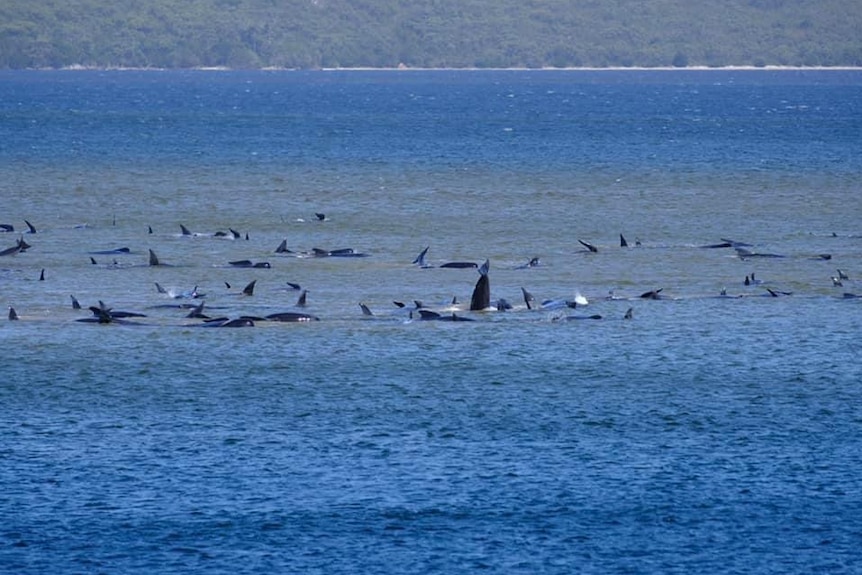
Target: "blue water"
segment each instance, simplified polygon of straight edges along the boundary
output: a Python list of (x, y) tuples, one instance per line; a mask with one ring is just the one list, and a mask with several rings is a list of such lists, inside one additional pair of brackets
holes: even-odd
[[(0, 324), (0, 572), (7, 573), (502, 573), (858, 573), (862, 567), (862, 343), (862, 298), (862, 258), (862, 73), (855, 71), (714, 71), (274, 72), (53, 71), (0, 72), (0, 222), (16, 229), (0, 235), (0, 251), (24, 238), (32, 248), (0, 259), (0, 295), (20, 318)], [(307, 323), (256, 322), (252, 329), (204, 328), (175, 305), (192, 301), (157, 292), (156, 282), (178, 297), (198, 286), (209, 314), (230, 317), (302, 310), (321, 319)], [(475, 270), (421, 269), (410, 262), (427, 245), (429, 263), (490, 260), (491, 297), (512, 303), (509, 311), (465, 309), (478, 276)], [(146, 313), (132, 325), (83, 323), (90, 311), (72, 309), (70, 295), (89, 305)], [(294, 250), (353, 248), (368, 258), (318, 258), (274, 253), (282, 239)], [(588, 305), (526, 309), (521, 287), (543, 300), (587, 299)], [(725, 238), (748, 243), (752, 251), (784, 257), (742, 257), (732, 248), (703, 248)], [(412, 302), (473, 322), (420, 321)], [(269, 270), (230, 267), (240, 258), (270, 262)], [(308, 289), (308, 306), (300, 310), (289, 281)], [(149, 248), (170, 266), (147, 266)], [(130, 254), (92, 253), (127, 246)], [(253, 297), (238, 293), (256, 279)], [(638, 297), (659, 288), (662, 300)], [(233, 228), (238, 240), (214, 236)], [(591, 254), (577, 240), (599, 246)]]

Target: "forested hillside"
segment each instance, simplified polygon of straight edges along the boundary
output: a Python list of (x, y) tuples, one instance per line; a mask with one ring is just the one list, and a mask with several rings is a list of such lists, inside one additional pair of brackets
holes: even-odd
[(862, 66), (862, 5), (859, 0), (89, 0), (1, 0), (0, 5), (0, 68), (66, 67), (76, 65), (99, 67), (156, 67), (179, 68), (213, 66), (240, 68), (280, 67), (293, 68), (348, 67), (549, 67), (788, 65), (793, 66)]

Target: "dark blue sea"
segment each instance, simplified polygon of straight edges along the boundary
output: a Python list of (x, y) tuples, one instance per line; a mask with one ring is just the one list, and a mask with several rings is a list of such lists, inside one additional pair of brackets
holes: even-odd
[[(862, 97), (862, 72), (850, 70), (502, 71), (0, 71), (0, 400), (0, 572), (5, 574), (346, 573), (623, 573), (854, 574), (862, 572)], [(469, 309), (486, 260), (491, 294), (480, 310)], [(273, 322), (272, 314), (300, 314), (309, 321)]]

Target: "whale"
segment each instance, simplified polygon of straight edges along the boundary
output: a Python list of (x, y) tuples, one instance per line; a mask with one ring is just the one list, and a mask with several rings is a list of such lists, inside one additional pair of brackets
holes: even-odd
[(174, 299), (181, 299), (186, 298), (197, 299), (205, 297), (205, 293), (198, 292), (198, 288), (197, 284), (191, 291), (178, 292), (166, 289), (157, 282), (154, 282), (157, 292), (161, 294), (166, 295)]
[(318, 258), (328, 257), (357, 258), (368, 257), (368, 254), (357, 252), (352, 248), (343, 248), (331, 250), (327, 250), (319, 248), (313, 248), (311, 255)]
[(70, 295), (71, 301), (72, 309), (77, 310), (78, 310), (82, 309), (80, 304), (78, 300), (76, 299), (74, 295)]
[(307, 303), (307, 290), (302, 290), (302, 291), (296, 303), (296, 307), (306, 307)]
[(364, 303), (360, 302), (359, 305), (364, 316), (371, 316), (375, 315), (373, 313), (368, 306)]
[(589, 252), (596, 253), (598, 252), (598, 248), (595, 246), (589, 243), (582, 240), (578, 239), (578, 242), (586, 248)]
[(479, 266), (475, 262), (459, 261), (452, 261), (440, 265), (439, 268), (458, 269), (478, 268)]
[(601, 315), (597, 314), (586, 316), (567, 316), (563, 319), (567, 321), (572, 320), (599, 320), (604, 318)]
[(421, 268), (425, 269), (434, 267), (426, 262), (426, 256), (430, 246), (426, 246), (419, 254), (411, 263), (417, 265)]
[(199, 327), (224, 327), (228, 328), (245, 327), (254, 327), (255, 324), (252, 318), (247, 317), (243, 317), (232, 319), (225, 317), (221, 317), (219, 318), (207, 319), (202, 324), (198, 324)]
[(535, 297), (522, 286), (521, 289), (524, 301), (527, 308), (529, 310), (533, 309), (533, 305), (535, 302)]
[(786, 256), (774, 253), (754, 252), (744, 247), (734, 246), (735, 251), (740, 259), (753, 258), (782, 258)]
[(286, 239), (283, 239), (279, 246), (275, 249), (275, 253), (286, 253), (291, 254), (295, 253), (295, 252), (287, 248), (287, 243)]
[(36, 228), (27, 220), (25, 219), (24, 221), (28, 228), (28, 232), (26, 233), (36, 234), (37, 232)]
[(526, 263), (515, 267), (514, 269), (528, 269), (540, 266), (541, 264), (539, 257), (533, 257)]
[(99, 300), (99, 306), (89, 306), (90, 311), (92, 312), (94, 316), (99, 317), (104, 314), (108, 314), (113, 319), (121, 318), (120, 319), (135, 317), (147, 317), (146, 315), (138, 312), (115, 311), (105, 305), (103, 301)]
[(14, 232), (14, 225), (8, 224), (0, 224), (0, 232)]
[(663, 287), (655, 290), (651, 290), (643, 293), (639, 296), (642, 299), (648, 299), (657, 300), (662, 298), (661, 293), (663, 291)]
[(487, 309), (490, 305), (490, 281), (488, 275), (490, 263), (487, 259), (479, 269), (480, 276), (475, 286), (471, 297), (470, 310), (475, 311)]
[(146, 317), (145, 315), (132, 312), (113, 311), (109, 308), (100, 299), (98, 307), (91, 305), (89, 309), (93, 312), (93, 317), (81, 318), (74, 321), (85, 323), (110, 324), (114, 323), (124, 325), (143, 325), (138, 323), (126, 320), (125, 318), (132, 317)]
[(474, 319), (462, 316), (457, 316), (454, 312), (450, 315), (445, 315), (429, 310), (423, 309), (419, 309), (418, 312), (420, 315), (420, 320), (425, 321), (475, 321)]
[(148, 252), (149, 256), (148, 261), (148, 265), (153, 267), (160, 266), (166, 266), (166, 264), (162, 263), (152, 249), (149, 249)]
[[(474, 269), (479, 267), (477, 263), (468, 261), (449, 261), (438, 266), (439, 268), (452, 269)], [(430, 246), (426, 246), (411, 263), (417, 265), (421, 268), (426, 269), (435, 267), (435, 266), (427, 262), (426, 257)], [(534, 258), (535, 262), (538, 263), (538, 258)]]
[(297, 312), (280, 312), (267, 315), (265, 318), (267, 321), (282, 322), (304, 322), (319, 321), (319, 317), (313, 315)]
[(8, 320), (11, 321), (15, 321), (19, 320), (18, 314), (14, 308), (15, 307), (9, 306), (8, 316)]
[(257, 280), (252, 280), (249, 284), (248, 283), (242, 291), (242, 294), (246, 296), (252, 296), (253, 294), (256, 283)]
[(88, 254), (97, 255), (111, 255), (130, 254), (131, 252), (130, 248), (126, 247), (115, 248), (115, 249), (92, 251), (88, 252)]
[(256, 263), (246, 259), (247, 260), (237, 260), (228, 262), (229, 265), (233, 267), (246, 268), (257, 268), (270, 269), (272, 265), (268, 262), (256, 262)]
[(0, 257), (5, 256), (11, 256), (17, 254), (22, 251), (21, 244), (17, 243), (13, 246), (0, 251)]
[(199, 304), (192, 308), (190, 312), (185, 316), (188, 318), (211, 319), (203, 313), (203, 309), (206, 302), (203, 299)]

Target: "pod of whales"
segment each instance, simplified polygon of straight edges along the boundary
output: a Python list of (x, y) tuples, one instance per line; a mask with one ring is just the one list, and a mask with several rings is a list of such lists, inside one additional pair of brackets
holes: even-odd
[[(394, 317), (430, 321), (461, 322), (489, 318), (496, 314), (480, 313), (495, 310), (507, 315), (531, 311), (537, 319), (563, 320), (600, 319), (616, 314), (582, 313), (583, 308), (590, 304), (586, 298), (577, 293), (574, 298), (543, 299), (541, 304), (526, 287), (519, 287), (521, 298), (492, 296), (490, 277), (490, 260), (486, 258), (481, 265), (469, 261), (453, 260), (434, 265), (428, 262), (429, 246), (425, 246), (411, 263), (421, 269), (434, 268), (447, 269), (476, 269), (479, 275), (470, 295), (469, 303), (459, 305), (457, 296), (427, 307), (418, 299), (413, 300), (413, 308), (396, 301), (400, 311), (393, 311), (389, 314), (374, 314), (365, 302), (359, 303), (361, 316), (375, 322)], [(281, 311), (259, 315), (247, 314), (213, 317), (211, 311), (220, 308), (203, 303), (207, 294), (199, 291), (197, 286), (191, 289), (175, 290), (164, 288), (159, 282), (176, 275), (177, 271), (159, 271), (158, 268), (171, 267), (160, 260), (153, 248), (147, 248), (148, 266), (156, 269), (148, 273), (158, 294), (173, 299), (195, 300), (187, 304), (179, 303), (147, 306), (147, 309), (179, 309), (187, 325), (198, 325), (202, 327), (253, 327), (267, 323), (304, 323), (321, 321), (320, 315), (305, 313), (305, 308), (319, 309), (317, 298), (310, 304), (308, 297), (310, 292), (299, 284), (280, 280), (281, 288), (269, 288), (269, 294), (274, 290), (295, 290), (300, 293), (293, 306), (304, 311)], [(73, 313), (86, 309), (91, 316), (74, 318), (77, 322), (104, 325), (143, 325), (144, 317), (150, 326), (162, 323), (140, 312), (115, 310), (99, 300), (98, 305), (83, 307), (74, 296), (70, 295)], [(688, 244), (688, 248), (727, 249), (741, 260), (760, 258), (773, 259), (792, 257), (770, 252), (758, 252), (752, 244), (722, 238), (720, 243), (700, 245)], [(735, 299), (757, 295), (775, 298), (792, 295), (792, 291), (774, 287), (774, 279), (768, 285), (753, 273), (745, 275), (744, 286), (763, 286), (756, 294), (749, 290), (735, 295), (728, 295), (725, 288), (703, 297)], [(314, 248), (309, 251), (289, 251), (285, 238), (274, 252), (304, 258), (363, 258), (369, 255), (350, 248), (328, 249)], [(626, 298), (612, 294), (603, 301), (672, 300), (683, 299), (687, 296), (666, 296), (663, 287), (634, 293)], [(38, 246), (23, 258), (18, 255), (31, 248), (22, 235), (13, 244), (0, 251), (0, 256), (19, 256), (10, 262), (39, 261), (32, 256), (40, 251)], [(233, 269), (273, 269), (273, 264), (249, 258), (233, 259), (224, 258), (228, 265), (210, 264), (210, 268)], [(513, 270), (524, 270), (539, 267), (540, 261), (537, 256), (520, 265), (517, 258), (498, 268), (500, 276), (521, 274)], [(823, 279), (834, 287), (843, 287), (845, 283), (851, 285), (850, 274), (843, 268), (837, 268), (837, 275), (824, 274)], [(97, 249), (86, 253), (93, 255), (122, 256), (143, 252), (125, 246), (107, 249)], [(258, 279), (252, 279), (240, 292), (229, 292), (227, 296), (254, 296)], [(823, 253), (815, 256), (795, 255), (796, 260), (831, 261), (830, 254)], [(177, 241), (186, 236), (217, 236), (218, 234), (195, 234), (181, 224), (181, 236), (168, 235)], [(34, 267), (39, 271), (39, 282), (49, 278), (48, 284), (56, 283), (57, 274), (47, 275), (45, 268)], [(590, 253), (599, 253), (597, 245), (579, 239), (578, 243)], [(630, 307), (614, 317), (630, 320), (634, 318), (634, 309)], [(21, 321), (14, 307), (9, 306), (8, 320)], [(852, 300), (861, 297), (849, 291), (844, 291), (838, 298)], [(557, 262), (552, 262), (550, 268), (542, 265), (542, 272), (529, 272), (531, 276), (535, 273), (545, 277)], [(608, 251), (603, 249), (600, 257), (593, 261), (602, 261), (612, 257)], [(620, 247), (630, 246), (624, 236), (619, 234)], [(433, 278), (455, 278), (458, 274), (439, 274)], [(229, 237), (236, 239), (241, 235), (230, 227)], [(50, 238), (51, 230), (41, 232), (38, 238)], [(265, 300), (262, 305), (268, 305), (266, 287), (265, 294), (254, 298)], [(13, 232), (15, 226), (5, 225), (0, 231)], [(641, 257), (634, 250), (621, 257)], [(35, 315), (24, 313), (24, 321), (32, 321)], [(37, 233), (35, 227), (28, 226), (30, 235)], [(35, 280), (34, 275), (27, 275), (29, 281)], [(274, 260), (275, 267), (282, 265)], [(91, 255), (90, 262), (97, 263)], [(229, 290), (230, 283), (224, 282)]]

